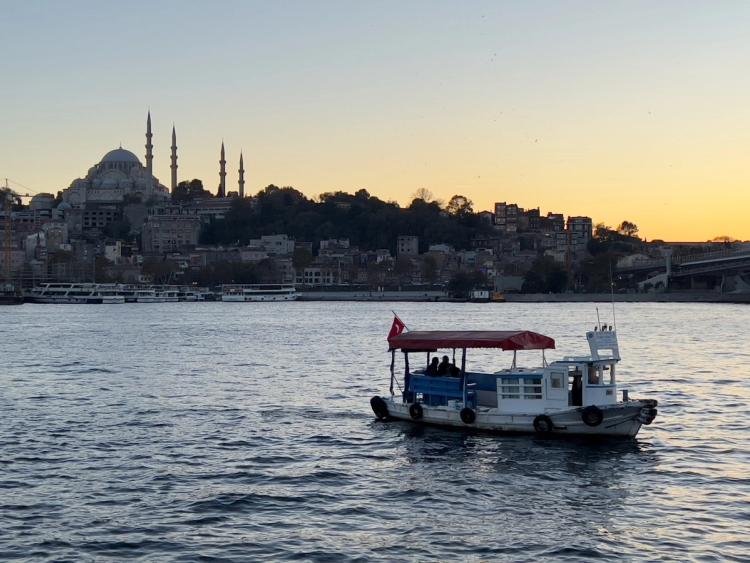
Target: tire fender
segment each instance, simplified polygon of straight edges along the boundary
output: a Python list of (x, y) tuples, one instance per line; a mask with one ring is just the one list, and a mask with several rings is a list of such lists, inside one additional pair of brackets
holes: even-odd
[(585, 425), (592, 427), (595, 427), (601, 424), (603, 420), (603, 412), (597, 407), (593, 405), (589, 405), (581, 411), (581, 418)]
[(533, 422), (533, 426), (535, 431), (540, 434), (548, 434), (553, 431), (554, 425), (550, 417), (546, 415), (539, 415), (534, 418)]
[(418, 403), (414, 403), (410, 405), (409, 410), (410, 417), (414, 420), (418, 420), (422, 419), (423, 415), (423, 410), (422, 406)]
[(470, 408), (466, 407), (460, 411), (460, 417), (462, 421), (466, 424), (473, 424), (476, 419), (476, 414), (474, 410)]

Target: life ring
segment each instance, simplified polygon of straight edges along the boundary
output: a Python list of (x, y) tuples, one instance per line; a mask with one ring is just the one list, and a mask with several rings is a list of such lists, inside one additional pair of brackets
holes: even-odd
[(410, 417), (414, 420), (420, 420), (423, 416), (423, 410), (422, 406), (418, 403), (414, 403), (410, 405), (409, 410)]
[(537, 415), (533, 421), (533, 425), (534, 429), (537, 433), (543, 434), (547, 434), (551, 433), (554, 427), (553, 423), (550, 417), (546, 415)]
[(474, 423), (476, 418), (476, 414), (474, 410), (470, 408), (466, 407), (460, 411), (460, 417), (462, 421), (466, 424), (470, 424)]
[(603, 420), (603, 414), (601, 410), (597, 407), (593, 405), (589, 405), (582, 410), (581, 415), (582, 420), (586, 425), (591, 427), (595, 427), (601, 424)]
[(388, 409), (386, 403), (382, 398), (378, 396), (373, 396), (370, 401), (371, 407), (374, 413), (379, 420), (385, 420), (389, 418), (389, 414)]

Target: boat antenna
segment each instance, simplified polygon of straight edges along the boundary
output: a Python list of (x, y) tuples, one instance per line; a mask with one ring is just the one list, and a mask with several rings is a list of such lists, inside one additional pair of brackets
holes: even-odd
[(609, 265), (610, 285), (611, 295), (611, 299), (613, 318), (613, 327), (615, 331), (617, 330), (616, 323), (615, 303), (614, 294), (614, 285), (612, 271), (612, 262), (610, 261)]
[(596, 309), (597, 317), (597, 325), (600, 330), (601, 330), (601, 325), (599, 313), (599, 309), (597, 305)]

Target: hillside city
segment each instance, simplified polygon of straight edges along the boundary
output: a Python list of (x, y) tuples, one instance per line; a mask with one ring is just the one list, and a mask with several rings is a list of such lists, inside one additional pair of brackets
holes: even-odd
[[(221, 144), (218, 188), (214, 194), (199, 180), (177, 182), (177, 134), (172, 130), (170, 187), (164, 186), (154, 177), (150, 114), (147, 121), (146, 164), (122, 146), (109, 152), (85, 174), (57, 193), (38, 193), (25, 202), (11, 191), (2, 215), (6, 233), (1, 270), (27, 287), (50, 281), (212, 285), (263, 283), (295, 283), (300, 288), (357, 288), (371, 291), (440, 288), (460, 298), (476, 287), (503, 292), (549, 293), (610, 291), (613, 282), (617, 291), (643, 292), (667, 290), (663, 264), (676, 258), (744, 246), (725, 237), (706, 242), (642, 241), (636, 224), (625, 220), (615, 227), (597, 224), (590, 217), (523, 208), (512, 202), (496, 202), (492, 210), (476, 211), (469, 197), (455, 194), (448, 202), (436, 201), (428, 189), (418, 189), (407, 207), (377, 198), (363, 189), (351, 194), (339, 191), (323, 193), (313, 200), (292, 187), (268, 186), (254, 195), (246, 195), (242, 154), (236, 191), (227, 188), (225, 148)], [(724, 275), (691, 276), (682, 288), (672, 282), (670, 289), (715, 289), (728, 283)], [(654, 268), (629, 268), (638, 264), (654, 263)]]

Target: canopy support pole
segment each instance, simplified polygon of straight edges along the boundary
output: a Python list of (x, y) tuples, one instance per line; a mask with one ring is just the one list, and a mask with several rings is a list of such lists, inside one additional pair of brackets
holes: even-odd
[[(463, 400), (465, 407), (467, 403), (467, 393), (466, 382), (467, 378), (465, 376), (466, 354), (466, 348), (463, 348), (462, 351), (461, 374), (460, 372), (462, 388)], [(455, 364), (455, 348), (454, 350), (454, 366)]]
[(409, 363), (408, 352), (404, 351), (405, 366), (404, 381), (403, 402), (408, 402), (411, 392), (409, 391), (410, 387), (410, 374)]
[(390, 369), (391, 378), (390, 379), (390, 390), (391, 396), (394, 396), (394, 390), (395, 370), (395, 349), (391, 351), (392, 355)]
[(516, 367), (517, 354), (517, 350), (514, 350), (513, 352), (513, 356), (512, 369), (515, 369)]

